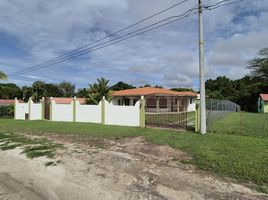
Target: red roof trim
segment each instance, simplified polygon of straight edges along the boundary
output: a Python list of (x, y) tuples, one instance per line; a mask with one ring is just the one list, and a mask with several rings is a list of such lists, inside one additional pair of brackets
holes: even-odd
[[(66, 98), (56, 97), (52, 99), (54, 100), (56, 104), (71, 104), (71, 103), (73, 99), (74, 98)], [(77, 98), (77, 102), (78, 100), (80, 104), (85, 104), (86, 102), (86, 98)]]
[[(11, 99), (0, 99), (0, 105), (3, 105), (14, 104), (15, 100)], [(21, 100), (18, 100), (19, 103), (25, 103)]]
[(268, 94), (260, 94), (260, 96), (264, 101), (268, 101)]

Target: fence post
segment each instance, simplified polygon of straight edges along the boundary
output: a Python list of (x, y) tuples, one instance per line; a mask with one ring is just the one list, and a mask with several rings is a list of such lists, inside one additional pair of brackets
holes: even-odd
[(45, 115), (44, 117), (45, 113), (45, 99), (46, 98), (42, 97), (41, 104), (41, 119), (44, 120), (45, 119)]
[(76, 100), (77, 102), (76, 96), (74, 97), (72, 103), (73, 101), (73, 122), (76, 122)]
[(141, 96), (140, 105), (140, 127), (144, 128), (145, 126), (145, 103), (144, 96)]
[(200, 128), (200, 105), (199, 107), (200, 103), (200, 100), (198, 100), (200, 99), (196, 100), (196, 104), (195, 117), (195, 132), (199, 132)]
[(31, 107), (32, 101), (32, 97), (30, 97), (28, 101), (28, 120), (31, 120)]
[(101, 101), (101, 122), (104, 126), (105, 124), (105, 97), (104, 95)]

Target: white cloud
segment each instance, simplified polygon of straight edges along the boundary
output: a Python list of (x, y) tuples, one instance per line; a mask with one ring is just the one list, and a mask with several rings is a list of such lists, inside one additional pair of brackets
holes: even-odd
[[(102, 37), (178, 2), (174, 0), (163, 1), (159, 0), (79, 0), (75, 1), (69, 0), (56, 0), (52, 1), (32, 0), (23, 1), (15, 0), (0, 0), (0, 32), (14, 39), (14, 51), (22, 51), (21, 55), (0, 55), (0, 61), (1, 69), (9, 74), (21, 69), (57, 56), (69, 50)], [(58, 82), (64, 80), (71, 81), (80, 87), (86, 87), (88, 83), (92, 82), (98, 77), (103, 76), (110, 79), (112, 83), (120, 80), (139, 85), (146, 83), (162, 85), (168, 87), (197, 87), (196, 83), (198, 78), (198, 48), (197, 15), (146, 34), (91, 53), (81, 59), (76, 59), (38, 71), (30, 73), (26, 76), (19, 76), (11, 80), (21, 85), (30, 83), (40, 77), (41, 80)], [(240, 4), (224, 7), (211, 11), (206, 11), (204, 16), (206, 73), (208, 78), (214, 78), (219, 75), (226, 75), (232, 78), (239, 78), (249, 72), (245, 67), (245, 60), (253, 58), (258, 50), (268, 44), (268, 2), (260, 0), (240, 2)], [(162, 18), (180, 14), (197, 3), (193, 0), (168, 12), (163, 14)], [(205, 2), (208, 4), (218, 2), (213, 0)], [(143, 24), (155, 22), (159, 17)], [(1, 51), (6, 50), (2, 47)]]

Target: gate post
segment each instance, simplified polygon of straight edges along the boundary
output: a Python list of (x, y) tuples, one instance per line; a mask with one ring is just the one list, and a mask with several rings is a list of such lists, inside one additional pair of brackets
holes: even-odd
[(140, 127), (144, 128), (145, 126), (145, 101), (144, 96), (141, 96), (140, 103)]
[(45, 118), (45, 99), (46, 98), (42, 97), (41, 104), (41, 119), (44, 120)]
[(33, 101), (32, 102), (32, 97), (30, 97), (28, 101), (28, 120), (31, 120), (31, 108)]
[(196, 100), (196, 104), (195, 117), (195, 132), (199, 132), (200, 128), (200, 100)]
[(73, 99), (73, 122), (76, 122), (76, 95)]

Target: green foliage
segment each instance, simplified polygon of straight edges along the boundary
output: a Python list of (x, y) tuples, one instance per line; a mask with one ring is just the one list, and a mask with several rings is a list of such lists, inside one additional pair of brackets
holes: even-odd
[(234, 102), (238, 104), (242, 107), (243, 110), (256, 112), (257, 110), (257, 101), (260, 93), (268, 93), (268, 87), (265, 87), (264, 83), (262, 82), (257, 78), (256, 77), (252, 78), (248, 76), (246, 76), (240, 79), (236, 80), (232, 80), (224, 76), (222, 77), (218, 77), (214, 80), (210, 79), (206, 81), (206, 94), (210, 97), (208, 98), (217, 99), (226, 99)]
[(87, 88), (81, 88), (81, 90), (80, 88), (76, 94), (77, 97), (80, 98), (87, 98), (89, 93)]
[(59, 84), (59, 88), (61, 91), (63, 95), (63, 97), (73, 97), (75, 94), (75, 90), (74, 92), (75, 88), (75, 85), (70, 82), (63, 81), (63, 82)]
[(130, 89), (134, 89), (135, 87), (133, 85), (125, 83), (121, 81), (118, 82), (114, 85), (110, 87), (110, 90), (115, 91), (123, 90)]
[(248, 60), (248, 64), (247, 68), (249, 68), (253, 77), (257, 77), (262, 80), (267, 81), (268, 81), (268, 48), (264, 48), (259, 51), (258, 55), (262, 57), (259, 58), (255, 58), (249, 61)]
[(5, 73), (1, 71), (0, 72), (0, 80), (4, 80), (8, 78), (7, 77)]
[(6, 118), (12, 118), (14, 115), (14, 105), (9, 105), (7, 106), (0, 106), (0, 117), (3, 118), (3, 117)]
[(15, 97), (22, 98), (22, 90), (15, 84), (11, 83), (7, 83), (5, 84), (0, 84), (0, 99), (14, 99)]
[(108, 101), (110, 98), (110, 90), (108, 84), (109, 80), (107, 80), (104, 78), (99, 78), (101, 79), (97, 79), (97, 83), (91, 84), (89, 86), (89, 94), (87, 102), (89, 104), (96, 104), (96, 105), (101, 101), (104, 96)]
[(242, 109), (246, 111), (257, 112), (257, 101), (260, 93), (268, 93), (268, 48), (264, 48), (259, 51), (259, 58), (255, 58), (249, 61), (247, 66), (251, 71), (251, 76), (246, 76), (240, 79), (235, 80), (231, 80), (224, 76), (218, 77), (214, 80), (210, 79), (206, 81), (206, 92), (209, 97), (210, 98), (223, 99), (227, 99), (232, 101), (240, 105), (241, 105)]
[(172, 91), (182, 92), (187, 91), (193, 92), (195, 91), (191, 88), (183, 88), (179, 87), (181, 88), (171, 88)]

